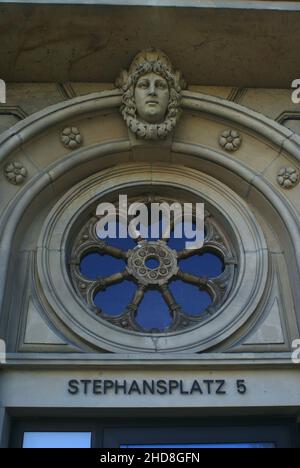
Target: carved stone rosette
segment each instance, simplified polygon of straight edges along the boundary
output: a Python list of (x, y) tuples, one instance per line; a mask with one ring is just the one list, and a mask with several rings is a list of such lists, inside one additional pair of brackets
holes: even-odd
[(224, 131), (221, 135), (219, 139), (219, 143), (221, 147), (225, 150), (229, 152), (234, 152), (238, 150), (241, 146), (242, 142), (242, 137), (238, 131), (234, 129), (229, 129)]
[(4, 174), (8, 182), (9, 182), (14, 185), (20, 185), (24, 183), (28, 175), (27, 169), (25, 167), (21, 162), (15, 161), (13, 161), (9, 163), (4, 167)]
[(82, 137), (80, 131), (77, 127), (67, 127), (62, 131), (61, 136), (61, 141), (66, 148), (72, 150), (76, 149), (80, 147), (82, 143)]
[(291, 189), (293, 188), (299, 183), (300, 179), (300, 171), (295, 168), (291, 167), (287, 167), (285, 168), (281, 168), (278, 173), (277, 180), (278, 183), (282, 188), (287, 189)]

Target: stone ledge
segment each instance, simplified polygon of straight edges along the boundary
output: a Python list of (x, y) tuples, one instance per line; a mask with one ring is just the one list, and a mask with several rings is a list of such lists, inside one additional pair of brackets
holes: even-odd
[(300, 4), (296, 1), (277, 0), (273, 1), (267, 0), (233, 0), (229, 1), (195, 0), (53, 0), (49, 1), (45, 0), (32, 0), (28, 1), (24, 0), (1, 0), (0, 3), (40, 4), (76, 5), (88, 5), (111, 6), (140, 6), (161, 8), (162, 7), (189, 8), (230, 9), (265, 10), (296, 11), (300, 11)]
[(169, 356), (163, 353), (147, 354), (101, 354), (97, 353), (93, 354), (74, 353), (66, 355), (55, 353), (24, 353), (20, 354), (14, 353), (10, 353), (7, 357), (7, 363), (1, 366), (2, 370), (31, 368), (35, 369), (58, 368), (66, 369), (93, 368), (120, 368), (125, 369), (149, 368), (160, 368), (185, 369), (189, 368), (202, 369), (212, 369), (251, 368), (294, 369), (296, 372), (300, 367), (292, 363), (290, 353), (247, 353), (239, 354), (233, 353), (223, 354), (219, 353), (189, 354), (173, 354)]

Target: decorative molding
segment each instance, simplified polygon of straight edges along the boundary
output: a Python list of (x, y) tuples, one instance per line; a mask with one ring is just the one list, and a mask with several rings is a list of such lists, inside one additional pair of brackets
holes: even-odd
[(245, 96), (248, 90), (248, 88), (232, 88), (227, 98), (230, 101), (237, 103), (237, 104), (241, 102)]
[(16, 161), (12, 161), (5, 165), (4, 170), (4, 174), (8, 182), (9, 182), (14, 185), (20, 185), (24, 183), (28, 175), (27, 169), (24, 166), (21, 162)]
[[(19, 194), (3, 211), (0, 218), (1, 242), (0, 304), (3, 304), (9, 261), (12, 257), (14, 237), (22, 215), (49, 185), (56, 182), (64, 174), (70, 174), (74, 168), (85, 167), (95, 161), (100, 161), (110, 155), (118, 154), (121, 160), (131, 148), (130, 140), (125, 139), (109, 142), (105, 141), (88, 148), (82, 148), (72, 154), (58, 159), (49, 170), (42, 171), (29, 181)], [(174, 140), (171, 148), (174, 154), (183, 155), (190, 166), (199, 167), (199, 162), (210, 163), (220, 168), (219, 174), (222, 179), (222, 168), (232, 172), (235, 176), (248, 183), (266, 199), (278, 215), (278, 221), (286, 226), (287, 235), (288, 255), (294, 259), (293, 268), (300, 270), (299, 222), (295, 211), (282, 192), (263, 177), (256, 177), (255, 171), (233, 158), (225, 158), (222, 152), (207, 148), (188, 140), (184, 141)], [(2, 162), (21, 146), (42, 135), (42, 133), (55, 126), (63, 128), (66, 123), (78, 119), (91, 112), (115, 111), (121, 106), (121, 92), (116, 90), (81, 97), (52, 106), (27, 118), (3, 134), (0, 139), (1, 151), (0, 158)], [(224, 121), (228, 121), (228, 125), (242, 126), (247, 129), (258, 139), (271, 142), (272, 146), (279, 149), (283, 148), (290, 158), (296, 164), (300, 162), (300, 139), (293, 132), (258, 113), (221, 99), (196, 93), (184, 92), (183, 96), (182, 105), (185, 110), (203, 115), (207, 114), (211, 117)], [(298, 291), (294, 290), (295, 299)], [(270, 354), (270, 365), (273, 358)], [(153, 172), (151, 167), (149, 174)]]
[[(200, 352), (220, 343), (238, 330), (255, 312), (265, 290), (268, 273), (268, 252), (265, 238), (252, 212), (238, 196), (226, 186), (210, 176), (189, 168), (168, 165), (156, 167), (145, 164), (129, 164), (105, 170), (92, 176), (73, 187), (54, 207), (45, 221), (39, 241), (37, 264), (38, 284), (43, 285), (39, 292), (56, 316), (79, 338), (93, 346), (113, 352), (124, 351), (129, 352)], [(184, 192), (205, 201), (209, 211), (213, 211), (221, 224), (223, 217), (226, 221), (226, 233), (232, 243), (237, 256), (238, 270), (234, 287), (215, 315), (206, 318), (200, 323), (195, 323), (194, 327), (169, 333), (155, 334), (142, 334), (116, 327), (95, 314), (78, 295), (72, 285), (64, 253), (69, 250), (69, 239), (74, 239), (74, 230), (82, 213), (112, 191), (119, 193), (130, 186), (136, 189), (154, 183), (158, 186)]]
[(66, 367), (77, 371), (98, 368), (104, 368), (120, 370), (141, 370), (141, 365), (146, 369), (151, 371), (159, 369), (165, 370), (166, 366), (175, 370), (183, 371), (189, 369), (196, 372), (205, 370), (209, 371), (222, 369), (223, 371), (235, 369), (240, 371), (241, 367), (245, 369), (251, 369), (255, 364), (255, 369), (267, 369), (278, 367), (278, 372), (281, 373), (283, 369), (288, 369), (295, 370), (295, 364), (291, 363), (291, 352), (245, 352), (241, 351), (240, 353), (227, 353), (212, 352), (197, 354), (194, 353), (176, 354), (157, 353), (149, 355), (149, 353), (130, 354), (126, 353), (90, 353), (70, 352), (64, 355), (57, 353), (42, 352), (36, 353), (29, 352), (15, 353), (8, 353), (7, 358), (6, 369), (11, 369), (28, 366), (31, 368), (41, 369), (61, 369), (65, 371)]
[[(20, 140), (11, 136), (18, 134), (25, 144), (32, 138), (39, 135), (48, 129), (50, 121), (53, 125), (61, 125), (68, 120), (77, 119), (90, 112), (100, 112), (104, 110), (121, 108), (122, 100), (122, 91), (118, 89), (99, 93), (94, 93), (76, 98), (56, 104), (33, 114), (7, 131), (3, 132), (0, 137), (1, 152), (0, 157), (0, 161), (4, 160), (12, 151), (17, 149), (20, 145)], [(260, 137), (271, 141), (273, 145), (277, 146), (281, 148), (284, 141), (286, 150), (300, 163), (300, 138), (290, 130), (271, 119), (250, 109), (220, 98), (216, 97), (188, 91), (182, 91), (182, 108), (193, 112), (208, 113), (218, 119), (227, 119), (237, 125), (241, 125), (253, 131)], [(252, 175), (249, 175), (249, 179), (252, 180)]]
[[(300, 11), (300, 7), (297, 1), (285, 1), (281, 3), (277, 1), (271, 0), (224, 0), (221, 2), (213, 2), (210, 0), (188, 0), (159, 0), (159, 5), (156, 0), (97, 0), (97, 5), (127, 6), (143, 6), (161, 8), (159, 7), (188, 8), (199, 9), (226, 10), (230, 9), (235, 10), (273, 11), (290, 11), (295, 12)], [(55, 0), (54, 4), (62, 4), (95, 5), (95, 0)], [(45, 0), (18, 0), (18, 3), (41, 4), (45, 4)], [(2, 3), (10, 3), (10, 0), (2, 0)]]
[(70, 82), (65, 82), (67, 83), (58, 83), (57, 86), (58, 91), (59, 91), (63, 98), (68, 99), (72, 99), (76, 97), (76, 94)]
[(15, 106), (1, 105), (0, 110), (0, 115), (12, 115), (19, 119), (20, 120), (22, 120), (28, 117), (28, 114), (19, 106)]
[(286, 111), (282, 113), (275, 119), (279, 124), (284, 125), (286, 121), (291, 120), (300, 120), (300, 112), (298, 111)]

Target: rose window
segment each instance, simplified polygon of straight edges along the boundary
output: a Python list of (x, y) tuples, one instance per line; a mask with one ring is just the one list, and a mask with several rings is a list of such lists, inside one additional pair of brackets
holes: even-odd
[(165, 238), (162, 232), (159, 238), (146, 238), (138, 237), (135, 241), (129, 236), (125, 239), (108, 239), (104, 241), (97, 236), (96, 226), (98, 221), (98, 217), (91, 217), (79, 232), (71, 253), (70, 268), (73, 283), (78, 293), (89, 306), (92, 313), (118, 327), (142, 333), (167, 333), (196, 326), (215, 315), (228, 296), (234, 281), (236, 260), (231, 246), (218, 222), (210, 213), (206, 212), (205, 221), (205, 240), (202, 248), (191, 250), (185, 249), (186, 238), (177, 239), (174, 235), (174, 225), (169, 238)]

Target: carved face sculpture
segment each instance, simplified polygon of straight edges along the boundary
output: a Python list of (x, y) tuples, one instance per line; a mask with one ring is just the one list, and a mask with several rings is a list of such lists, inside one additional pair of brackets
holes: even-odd
[(137, 113), (138, 117), (145, 122), (156, 124), (162, 123), (165, 119), (170, 97), (169, 87), (167, 81), (162, 77), (153, 72), (150, 72), (140, 77), (135, 88), (135, 98)]
[(151, 49), (138, 53), (128, 71), (123, 70), (115, 85), (123, 91), (122, 104), (120, 110), (125, 121), (131, 132), (141, 139), (164, 139), (174, 130), (180, 117), (181, 111), (181, 92), (186, 86), (180, 72), (174, 70), (172, 64), (166, 54), (161, 51), (155, 49)]

